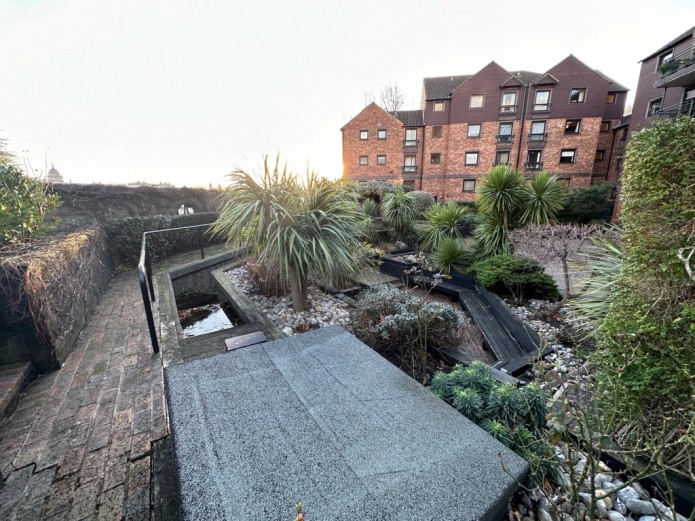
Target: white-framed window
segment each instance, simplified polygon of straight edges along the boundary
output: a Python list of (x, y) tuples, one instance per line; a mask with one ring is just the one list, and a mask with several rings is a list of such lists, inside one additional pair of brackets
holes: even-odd
[(465, 165), (477, 165), (479, 160), (479, 152), (477, 151), (470, 151), (465, 153)]
[(470, 124), (469, 122), (467, 129), (467, 137), (472, 138), (476, 138), (480, 137), (481, 133), (481, 124)]
[(560, 156), (560, 164), (568, 164), (575, 163), (576, 153), (576, 149), (562, 149)]
[(472, 108), (482, 108), (484, 105), (484, 95), (480, 94), (476, 95), (471, 95), (470, 98), (470, 103), (469, 107)]
[(570, 92), (570, 96), (569, 101), (571, 103), (584, 103), (586, 96), (586, 88), (572, 88)]

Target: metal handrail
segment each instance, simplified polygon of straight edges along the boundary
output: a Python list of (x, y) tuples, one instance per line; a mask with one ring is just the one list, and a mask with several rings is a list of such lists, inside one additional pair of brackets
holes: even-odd
[[(202, 228), (205, 227), (209, 228), (213, 223), (182, 227), (147, 231), (143, 233), (139, 263), (138, 264), (138, 275), (139, 283), (143, 299), (150, 337), (154, 354), (159, 353), (159, 345), (152, 310), (151, 302), (156, 300), (152, 278), (152, 266), (150, 257), (147, 253), (147, 237), (154, 234)], [(199, 241), (198, 246), (201, 252), (201, 257), (205, 259), (204, 248), (201, 238), (203, 234), (199, 234)]]

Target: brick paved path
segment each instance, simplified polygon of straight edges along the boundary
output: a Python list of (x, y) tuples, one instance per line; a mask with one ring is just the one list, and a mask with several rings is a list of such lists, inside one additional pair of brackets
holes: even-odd
[(6, 480), (0, 492), (0, 520), (13, 520), (150, 519), (152, 496), (152, 443), (168, 435), (160, 357), (152, 355), (136, 271), (115, 276), (109, 283), (74, 350), (60, 370), (39, 378), (22, 395), (17, 411), (0, 428), (0, 471)]

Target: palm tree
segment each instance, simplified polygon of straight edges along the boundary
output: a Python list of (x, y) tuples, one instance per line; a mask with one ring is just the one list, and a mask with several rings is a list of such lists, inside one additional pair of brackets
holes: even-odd
[(481, 212), (490, 215), (494, 214), (505, 227), (509, 226), (512, 219), (520, 209), (525, 198), (525, 181), (522, 174), (508, 166), (499, 165), (492, 168), (482, 179), (478, 194), (477, 204)]
[(552, 175), (547, 172), (543, 171), (539, 173), (528, 182), (525, 200), (523, 203), (523, 212), (520, 219), (521, 223), (526, 224), (545, 224), (553, 221), (558, 212), (562, 209), (568, 196), (568, 191), (559, 181), (556, 176)]
[(213, 227), (213, 233), (224, 237), (228, 243), (239, 243), (249, 245), (258, 262), (277, 265), (280, 276), (290, 286), (294, 310), (301, 311), (308, 309), (307, 290), (310, 279), (335, 280), (355, 273), (361, 267), (361, 257), (356, 254), (361, 245), (360, 210), (354, 191), (344, 184), (319, 178), (314, 172), (310, 172), (303, 183), (285, 167), (281, 169), (278, 156), (271, 170), (266, 155), (259, 181), (250, 174), (238, 168), (230, 174), (231, 184), (222, 196), (223, 206), (218, 219)]
[(424, 215), (425, 221), (420, 227), (420, 239), (423, 250), (436, 250), (444, 239), (457, 239), (461, 237), (459, 228), (469, 219), (469, 210), (453, 201), (450, 201), (444, 204), (436, 204), (426, 211)]
[(407, 243), (412, 241), (415, 234), (413, 224), (418, 216), (419, 208), (417, 199), (412, 192), (407, 192), (399, 188), (392, 193), (385, 194), (381, 205), (381, 210), (382, 216), (387, 225), (392, 228), (394, 238)]

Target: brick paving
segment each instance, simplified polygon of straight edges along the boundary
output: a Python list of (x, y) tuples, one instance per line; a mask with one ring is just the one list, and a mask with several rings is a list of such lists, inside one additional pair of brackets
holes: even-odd
[(153, 442), (165, 438), (168, 434), (160, 357), (152, 354), (136, 271), (113, 276), (74, 349), (60, 370), (40, 377), (32, 383), (22, 395), (17, 410), (0, 427), (0, 472), (5, 481), (0, 493), (0, 520), (143, 520), (151, 518)]

